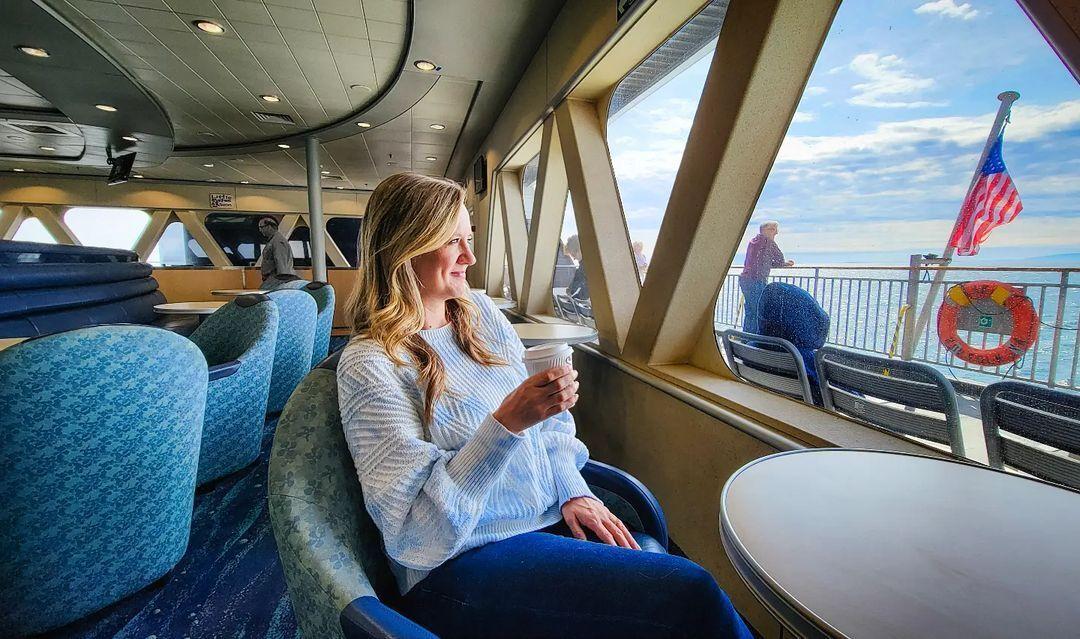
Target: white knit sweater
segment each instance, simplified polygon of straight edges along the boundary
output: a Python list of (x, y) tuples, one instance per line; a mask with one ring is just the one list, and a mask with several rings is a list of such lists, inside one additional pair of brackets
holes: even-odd
[(447, 373), (447, 390), (436, 404), (430, 442), (424, 440), (421, 422), (423, 396), (414, 366), (396, 366), (379, 346), (370, 340), (353, 340), (346, 348), (338, 365), (339, 405), (347, 441), (362, 485), (366, 508), (381, 531), (400, 590), (405, 593), (439, 565), (469, 549), (548, 526), (561, 520), (561, 505), (574, 497), (593, 495), (579, 473), (589, 456), (585, 445), (576, 439), (573, 417), (565, 411), (515, 436), (491, 416), (506, 396), (526, 378), (522, 344), (510, 325), (487, 296), (474, 293), (472, 299), (481, 308), (480, 335), (491, 350), (510, 363), (505, 366), (484, 366), (472, 361), (458, 346), (450, 326), (422, 331), (421, 335), (441, 355)]

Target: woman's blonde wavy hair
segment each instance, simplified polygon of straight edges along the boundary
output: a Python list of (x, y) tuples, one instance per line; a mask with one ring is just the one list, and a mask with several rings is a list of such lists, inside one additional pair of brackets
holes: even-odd
[[(459, 209), (465, 198), (465, 189), (451, 180), (412, 173), (400, 173), (383, 180), (376, 188), (368, 201), (359, 240), (358, 277), (345, 308), (352, 324), (352, 339), (370, 339), (379, 344), (397, 365), (416, 365), (425, 397), (422, 422), (425, 438), (429, 439), (435, 403), (446, 388), (446, 369), (437, 352), (421, 337), (425, 316), (421, 295), (422, 285), (412, 266), (412, 258), (439, 249), (451, 239), (456, 228)], [(478, 335), (479, 309), (466, 295), (447, 301), (447, 312), (457, 343), (471, 359), (483, 365), (502, 365), (506, 363), (488, 349)]]

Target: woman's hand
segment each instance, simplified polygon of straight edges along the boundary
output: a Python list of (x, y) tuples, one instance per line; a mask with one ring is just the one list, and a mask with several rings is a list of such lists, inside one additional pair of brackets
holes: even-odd
[(528, 378), (506, 397), (498, 409), (493, 413), (493, 417), (508, 430), (514, 433), (518, 433), (552, 416), (565, 411), (574, 406), (578, 399), (577, 391), (579, 386), (576, 380), (578, 373), (568, 366), (547, 369)]
[(631, 549), (640, 550), (641, 548), (621, 520), (611, 513), (603, 503), (591, 497), (579, 497), (570, 500), (563, 504), (561, 511), (564, 519), (576, 539), (586, 540), (586, 535), (583, 526), (591, 531), (605, 543)]

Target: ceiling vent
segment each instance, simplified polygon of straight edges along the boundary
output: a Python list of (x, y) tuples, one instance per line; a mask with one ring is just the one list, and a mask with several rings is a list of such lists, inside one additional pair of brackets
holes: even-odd
[(22, 132), (32, 134), (59, 135), (70, 135), (70, 132), (49, 125), (29, 123), (17, 123), (7, 122), (7, 126)]
[(329, 174), (324, 176), (323, 174), (322, 179), (326, 181), (343, 181), (343, 177), (339, 175), (333, 175)]
[(284, 125), (295, 125), (295, 122), (292, 117), (286, 114), (253, 111), (252, 113), (255, 118), (261, 122)]

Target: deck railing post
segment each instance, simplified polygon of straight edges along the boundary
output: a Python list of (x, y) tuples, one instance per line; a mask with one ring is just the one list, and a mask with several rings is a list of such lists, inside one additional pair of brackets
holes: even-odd
[(1056, 375), (1060, 352), (1062, 336), (1064, 332), (1063, 327), (1064, 315), (1067, 299), (1069, 280), (1069, 270), (1062, 270), (1059, 281), (1059, 290), (1054, 324), (1053, 328), (1052, 347), (1048, 371), (1047, 385), (1051, 388), (1056, 386)]
[[(903, 339), (901, 349), (901, 359), (906, 360), (911, 360), (913, 356), (915, 343), (917, 336), (915, 331), (918, 306), (918, 296), (921, 272), (922, 256), (918, 254), (910, 255), (906, 301), (908, 308), (904, 323)], [(933, 302), (927, 300), (928, 304)]]

